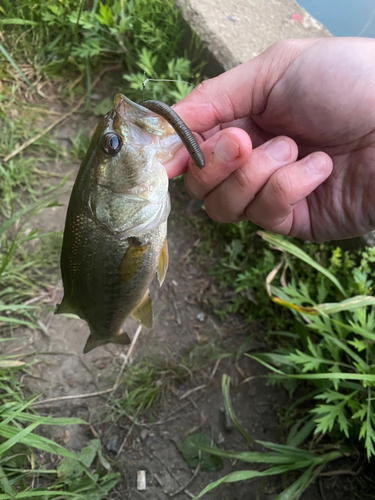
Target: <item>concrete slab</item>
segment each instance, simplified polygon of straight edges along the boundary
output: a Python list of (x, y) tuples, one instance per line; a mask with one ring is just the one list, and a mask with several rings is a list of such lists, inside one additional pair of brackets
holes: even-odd
[(328, 37), (332, 34), (319, 22), (309, 14), (293, 0), (177, 0), (177, 4), (184, 19), (197, 34), (201, 40), (204, 46), (224, 70), (227, 70), (257, 56), (269, 46), (280, 39), (295, 38)]

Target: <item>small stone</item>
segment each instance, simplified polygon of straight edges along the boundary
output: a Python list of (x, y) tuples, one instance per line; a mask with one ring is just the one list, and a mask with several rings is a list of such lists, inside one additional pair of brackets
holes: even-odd
[(196, 319), (200, 321), (200, 322), (204, 322), (205, 320), (205, 314), (204, 312), (200, 312), (196, 317)]
[(237, 22), (241, 21), (241, 19), (235, 16), (230, 15), (226, 17), (228, 18), (228, 19), (233, 22)]
[(220, 444), (224, 443), (225, 439), (225, 438), (222, 433), (219, 433), (216, 442), (217, 440), (217, 444), (221, 445)]
[(118, 435), (112, 435), (114, 436), (110, 436), (105, 446), (107, 450), (107, 451), (112, 452), (117, 454), (120, 448)]
[(149, 433), (150, 432), (146, 429), (143, 429), (140, 434), (141, 440), (143, 440), (144, 441), (148, 435)]

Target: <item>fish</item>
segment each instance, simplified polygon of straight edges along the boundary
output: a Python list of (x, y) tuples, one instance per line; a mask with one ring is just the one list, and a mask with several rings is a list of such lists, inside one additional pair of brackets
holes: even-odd
[(168, 267), (167, 222), (171, 207), (168, 189), (168, 177), (162, 163), (169, 160), (181, 145), (181, 141), (172, 126), (160, 115), (133, 102), (122, 94), (117, 94), (114, 99), (114, 108), (99, 122), (80, 168), (73, 187), (67, 211), (60, 262), (64, 293), (61, 303), (56, 307), (55, 314), (75, 314), (88, 323), (90, 334), (84, 348), (84, 354), (97, 347), (111, 343), (123, 345), (131, 343), (128, 334), (122, 330), (123, 323), (129, 315), (149, 329), (153, 324), (153, 314), (149, 291), (150, 285), (156, 274), (161, 287)]

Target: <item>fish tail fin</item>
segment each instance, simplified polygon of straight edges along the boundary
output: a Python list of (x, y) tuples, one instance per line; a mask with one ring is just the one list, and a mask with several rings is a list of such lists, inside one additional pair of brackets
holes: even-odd
[(127, 345), (130, 344), (130, 340), (126, 332), (122, 332), (117, 334), (116, 334), (109, 338), (101, 339), (94, 338), (92, 334), (90, 334), (83, 351), (85, 354), (96, 348), (107, 344), (112, 343), (123, 345)]
[(73, 314), (77, 315), (77, 312), (66, 297), (66, 295), (65, 294), (61, 303), (56, 305), (55, 309), (54, 314)]

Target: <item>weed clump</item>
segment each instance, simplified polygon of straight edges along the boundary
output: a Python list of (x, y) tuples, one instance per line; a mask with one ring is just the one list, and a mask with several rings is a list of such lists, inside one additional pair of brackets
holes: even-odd
[[(13, 2), (6, 0), (0, 11), (0, 22), (6, 35), (3, 50), (17, 60), (33, 68), (36, 76), (41, 75), (65, 81), (67, 91), (77, 90), (84, 83), (88, 92), (92, 76), (100, 65), (116, 65), (118, 72), (123, 72), (128, 85), (127, 96), (139, 98), (143, 82), (146, 78), (161, 79), (175, 79), (177, 83), (163, 84), (157, 83), (147, 88), (147, 93), (151, 93), (151, 98), (158, 98), (169, 103), (181, 98), (191, 89), (184, 81), (198, 76), (200, 68), (198, 43), (195, 38), (189, 59), (181, 47), (181, 39), (184, 29), (180, 17), (173, 0), (139, 0), (128, 2), (121, 0), (96, 1), (89, 3), (84, 0), (77, 2), (72, 0), (40, 2), (31, 3), (27, 0), (17, 0)], [(23, 70), (18, 65), (18, 71)]]
[[(202, 450), (224, 458), (237, 459), (246, 463), (285, 464), (262, 471), (242, 471), (231, 474), (207, 486), (197, 498), (222, 483), (282, 474), (301, 469), (301, 475), (276, 498), (297, 499), (331, 461), (350, 456), (355, 461), (364, 455), (369, 462), (375, 455), (374, 383), (375, 351), (375, 300), (373, 296), (375, 249), (370, 248), (348, 251), (326, 244), (306, 244), (261, 231), (247, 221), (236, 225), (228, 224), (223, 228), (213, 223), (211, 230), (207, 229), (202, 246), (209, 251), (212, 240), (221, 242), (214, 248), (220, 252), (212, 272), (222, 287), (235, 288), (236, 293), (230, 303), (215, 311), (223, 318), (229, 313), (243, 313), (249, 322), (260, 320), (272, 351), (253, 354), (244, 354), (264, 365), (270, 372), (267, 378), (271, 383), (284, 386), (291, 396), (290, 408), (282, 414), (282, 421), (289, 434), (285, 445), (257, 442), (244, 431), (235, 415), (229, 399), (229, 377), (223, 376), (224, 400), (233, 425), (245, 439), (271, 451), (266, 453), (250, 452), (234, 452), (202, 447)], [(258, 235), (270, 245), (266, 247)]]

